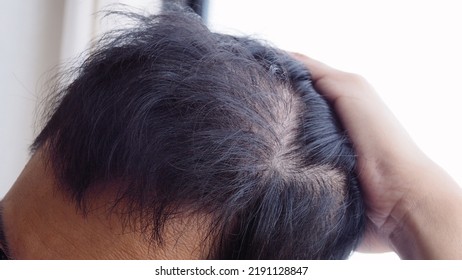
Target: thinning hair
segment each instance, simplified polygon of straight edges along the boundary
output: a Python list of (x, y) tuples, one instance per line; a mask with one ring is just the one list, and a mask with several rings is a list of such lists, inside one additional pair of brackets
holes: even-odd
[(334, 114), (326, 101), (313, 87), (308, 69), (282, 51), (250, 38), (212, 33), (195, 15), (182, 11), (167, 11), (160, 15), (124, 14), (138, 22), (135, 27), (106, 34), (77, 71), (74, 79), (55, 93), (48, 121), (32, 145), (33, 150), (45, 148), (60, 187), (83, 209), (97, 183), (114, 182), (103, 186), (117, 188), (114, 204), (124, 201), (128, 218), (141, 218), (149, 236), (161, 247), (164, 223), (182, 213), (210, 216), (206, 238), (213, 246), (203, 257), (225, 259), (340, 259), (348, 257), (357, 244), (364, 229), (364, 208), (355, 172), (355, 155), (346, 134), (338, 124)]

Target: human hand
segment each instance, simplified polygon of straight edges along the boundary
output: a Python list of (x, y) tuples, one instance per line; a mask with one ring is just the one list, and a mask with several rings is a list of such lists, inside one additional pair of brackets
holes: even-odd
[(384, 104), (371, 85), (363, 78), (357, 75), (340, 71), (300, 54), (291, 54), (310, 70), (314, 87), (330, 102), (339, 117), (353, 144), (358, 157), (357, 170), (366, 207), (367, 229), (360, 250), (368, 252), (380, 252), (394, 249), (402, 258), (461, 258), (462, 246), (462, 223), (459, 217), (462, 213), (462, 191), (450, 177), (426, 156), (415, 144), (393, 115)]

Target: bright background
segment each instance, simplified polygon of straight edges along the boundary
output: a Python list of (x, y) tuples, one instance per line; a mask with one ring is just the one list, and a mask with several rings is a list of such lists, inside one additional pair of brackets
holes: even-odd
[[(459, 162), (462, 158), (462, 133), (460, 123), (462, 119), (461, 97), (462, 93), (462, 7), (457, 0), (420, 1), (404, 0), (373, 1), (359, 0), (281, 0), (277, 1), (251, 0), (210, 0), (206, 20), (213, 30), (241, 35), (245, 34), (268, 40), (283, 49), (301, 52), (340, 69), (361, 74), (370, 81), (419, 146), (462, 185), (462, 174)], [(159, 9), (159, 0), (66, 0), (32, 0), (14, 1), (0, 0), (0, 33), (2, 40), (0, 47), (0, 197), (8, 190), (22, 169), (28, 158), (27, 148), (35, 134), (35, 121), (34, 109), (45, 87), (47, 79), (54, 74), (56, 65), (68, 61), (89, 47), (89, 40), (112, 26), (99, 20), (94, 13), (109, 4), (121, 2), (154, 12)], [(355, 254), (352, 259), (375, 258), (397, 258), (394, 254), (374, 255)]]

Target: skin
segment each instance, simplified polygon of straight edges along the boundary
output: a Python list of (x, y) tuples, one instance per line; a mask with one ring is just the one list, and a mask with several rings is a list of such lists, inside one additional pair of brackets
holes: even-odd
[(8, 245), (9, 257), (16, 259), (194, 259), (203, 258), (199, 245), (203, 246), (200, 225), (201, 221), (193, 216), (186, 218), (177, 218), (167, 223), (164, 234), (164, 246), (159, 246), (149, 241), (146, 235), (139, 230), (140, 224), (132, 221), (128, 226), (117, 209), (110, 209), (112, 193), (103, 193), (97, 196), (89, 202), (88, 213), (84, 216), (69, 199), (57, 189), (53, 174), (45, 165), (44, 151), (38, 151), (30, 160), (17, 180), (2, 201), (4, 231)]
[(360, 250), (367, 252), (382, 252), (392, 249), (403, 259), (462, 259), (462, 190), (452, 178), (419, 149), (376, 93), (372, 86), (361, 76), (337, 70), (301, 54), (291, 54), (309, 68), (312, 74), (314, 86), (331, 104), (341, 120), (353, 143), (358, 156), (358, 173), (367, 209), (367, 232)]

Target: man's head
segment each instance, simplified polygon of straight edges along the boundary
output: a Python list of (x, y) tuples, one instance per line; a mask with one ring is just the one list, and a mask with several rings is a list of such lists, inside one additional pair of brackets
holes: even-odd
[[(340, 129), (328, 104), (313, 88), (308, 70), (283, 52), (251, 39), (212, 33), (195, 17), (185, 12), (171, 12), (158, 16), (146, 17), (131, 15), (140, 22), (136, 28), (115, 32), (106, 37), (78, 70), (75, 79), (55, 94), (49, 120), (32, 146), (43, 173), (50, 173), (49, 192), (59, 203), (72, 205), (75, 215), (83, 217), (82, 224), (72, 230), (74, 234), (84, 228), (102, 221), (110, 228), (114, 219), (124, 228), (116, 235), (128, 238), (134, 235), (146, 259), (153, 250), (168, 251), (170, 246), (189, 245), (195, 253), (178, 257), (245, 259), (335, 259), (347, 257), (358, 241), (364, 228), (364, 211), (355, 172), (355, 156), (344, 131)], [(124, 258), (123, 252), (114, 257)], [(141, 255), (126, 255), (137, 258)]]

